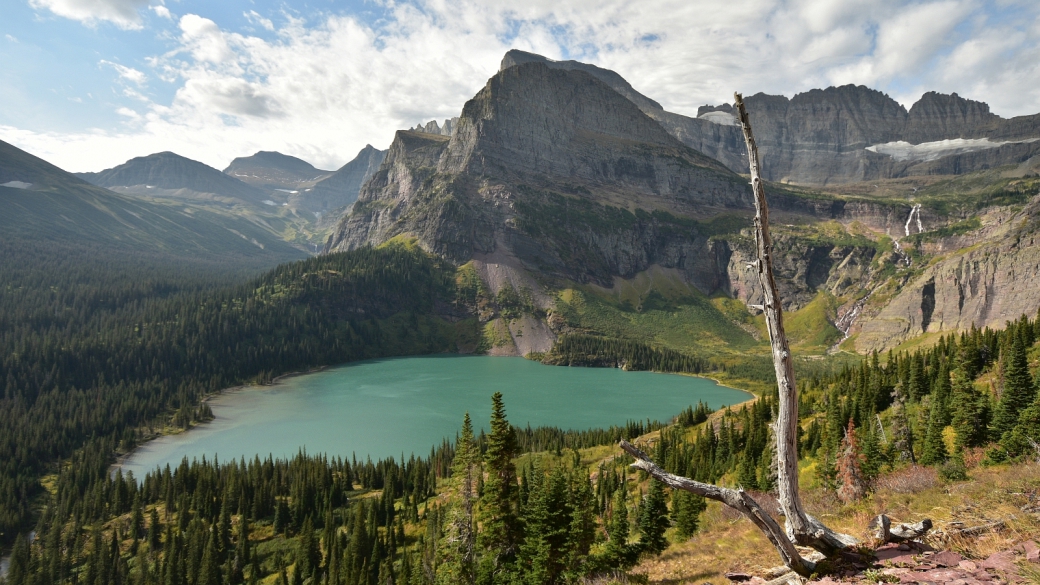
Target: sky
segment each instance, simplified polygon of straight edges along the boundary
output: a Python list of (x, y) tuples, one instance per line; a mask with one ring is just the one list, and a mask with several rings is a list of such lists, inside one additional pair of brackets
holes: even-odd
[(235, 157), (270, 149), (299, 157), (323, 169), (339, 169), (367, 144), (387, 149), (396, 130), (455, 116), (496, 71), (505, 52), (513, 47), (558, 59), (577, 59), (617, 71), (641, 92), (674, 112), (695, 116), (698, 105), (731, 102), (733, 92), (793, 95), (813, 88), (852, 83), (882, 90), (908, 108), (926, 91), (952, 93), (989, 103), (993, 112), (1006, 117), (1040, 113), (1040, 3), (1036, 0), (728, 0), (724, 2), (697, 0), (307, 0), (1, 0), (0, 5), (0, 138), (70, 171), (98, 171), (150, 153), (169, 150), (223, 170)]

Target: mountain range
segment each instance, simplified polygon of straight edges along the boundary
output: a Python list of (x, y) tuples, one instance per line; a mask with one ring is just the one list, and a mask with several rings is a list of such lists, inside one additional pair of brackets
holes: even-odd
[(48, 246), (79, 247), (89, 243), (110, 254), (147, 253), (178, 259), (221, 259), (253, 266), (268, 266), (305, 257), (305, 253), (277, 236), (269, 227), (241, 215), (167, 202), (163, 203), (99, 187), (0, 140), (0, 236), (6, 243), (15, 241), (34, 243), (42, 251)]
[[(568, 290), (597, 290), (642, 308), (658, 289), (680, 288), (702, 298), (734, 298), (753, 306), (761, 293), (745, 268), (755, 255), (749, 231), (751, 207), (744, 171), (746, 160), (742, 135), (729, 105), (702, 107), (695, 118), (669, 113), (614, 72), (574, 61), (555, 62), (529, 53), (509, 51), (499, 71), (466, 105), (447, 133), (435, 122), (397, 133), (384, 162), (325, 245), (326, 252), (354, 249), (403, 237), (414, 238), (424, 249), (473, 267), (492, 297), (510, 290), (530, 290), (532, 312), (521, 320), (487, 316), (503, 340), (501, 352), (547, 352), (560, 333), (607, 333), (583, 319), (552, 319), (571, 310), (564, 298)], [(1033, 238), (1023, 239), (1035, 211), (1027, 204), (1040, 187), (1035, 180), (1040, 133), (1035, 115), (1006, 120), (989, 112), (988, 106), (953, 95), (927, 94), (908, 111), (885, 94), (860, 86), (843, 86), (786, 97), (757, 94), (745, 99), (761, 150), (775, 222), (778, 270), (786, 309), (808, 324), (802, 341), (862, 351), (889, 348), (923, 333), (1002, 323), (1035, 310), (1038, 301), (1026, 290), (993, 292), (1011, 287), (1005, 263), (1031, 260)], [(745, 323), (754, 336), (755, 309), (725, 310), (705, 304), (712, 318)], [(974, 245), (968, 276), (956, 251)]]
[[(764, 176), (769, 180), (809, 185), (822, 185), (911, 176), (960, 174), (1025, 161), (1040, 153), (1040, 114), (1004, 119), (990, 112), (987, 104), (952, 95), (927, 92), (908, 110), (889, 96), (863, 86), (848, 85), (799, 93), (792, 98), (758, 93), (744, 98), (760, 151)], [(535, 61), (552, 68), (584, 71), (605, 82), (655, 120), (685, 144), (720, 161), (736, 172), (746, 172), (747, 161), (741, 132), (731, 105), (701, 106), (695, 119), (667, 111), (658, 103), (641, 94), (615, 72), (575, 61), (553, 61), (539, 55), (513, 50), (504, 55), (501, 69)]]
[[(504, 56), (500, 69), (455, 117), (398, 131), (387, 151), (367, 146), (338, 171), (321, 170), (300, 159), (269, 151), (235, 159), (223, 172), (168, 152), (137, 158), (115, 168), (79, 176), (107, 190), (95, 188), (66, 174), (56, 189), (167, 211), (181, 205), (180, 215), (238, 218), (299, 249), (323, 242), (325, 254), (406, 239), (472, 273), (483, 299), (477, 308), (492, 353), (527, 354), (550, 351), (559, 335), (574, 332), (623, 338), (641, 326), (641, 340), (686, 351), (721, 353), (762, 342), (758, 281), (745, 269), (754, 256), (743, 138), (731, 105), (705, 105), (692, 117), (670, 112), (612, 71), (576, 61), (554, 61), (515, 49)], [(927, 93), (908, 109), (878, 90), (849, 85), (808, 91), (791, 97), (756, 94), (744, 98), (760, 148), (774, 224), (778, 278), (796, 344), (806, 352), (887, 349), (920, 335), (1001, 323), (1036, 310), (1040, 298), (1016, 284), (1023, 266), (1040, 265), (1036, 242), (1040, 159), (1040, 115), (1003, 119), (985, 104), (952, 94)], [(679, 341), (678, 332), (651, 324), (668, 312), (696, 314)], [(4, 194), (23, 183), (44, 184), (29, 174), (3, 170)], [(5, 150), (6, 170), (27, 163)], [(121, 231), (99, 226), (83, 232)]]

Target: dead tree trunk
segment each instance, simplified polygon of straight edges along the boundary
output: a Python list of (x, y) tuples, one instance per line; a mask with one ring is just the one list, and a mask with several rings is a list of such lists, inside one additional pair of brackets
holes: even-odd
[(778, 461), (778, 488), (780, 505), (784, 515), (787, 534), (797, 544), (813, 547), (828, 556), (855, 543), (855, 539), (850, 536), (835, 533), (806, 513), (801, 502), (799, 492), (797, 441), (798, 413), (798, 401), (792, 358), (784, 329), (781, 302), (773, 271), (771, 254), (772, 246), (764, 188), (760, 174), (760, 165), (757, 147), (741, 94), (734, 94), (736, 107), (746, 143), (756, 211), (755, 224), (757, 259), (753, 266), (758, 272), (764, 295), (762, 306), (769, 334), (779, 395), (778, 416), (774, 426)]
[(625, 441), (621, 441), (620, 447), (637, 459), (633, 465), (673, 488), (685, 490), (723, 503), (739, 511), (760, 528), (778, 551), (785, 564), (800, 575), (808, 576), (816, 565), (800, 556), (794, 545), (810, 546), (829, 557), (857, 542), (852, 536), (836, 533), (805, 512), (800, 499), (798, 480), (798, 455), (797, 451), (798, 401), (792, 358), (784, 330), (780, 299), (772, 268), (772, 244), (769, 232), (768, 211), (760, 171), (758, 152), (741, 95), (735, 93), (735, 103), (747, 145), (756, 212), (755, 218), (757, 259), (752, 266), (757, 269), (764, 293), (763, 308), (766, 318), (779, 393), (779, 410), (774, 430), (778, 463), (778, 487), (781, 510), (785, 517), (786, 533), (782, 532), (778, 524), (742, 489), (733, 490), (694, 481), (668, 473), (653, 463), (647, 455)]
[(619, 446), (637, 460), (632, 466), (644, 471), (671, 488), (684, 490), (722, 503), (740, 512), (760, 528), (776, 549), (787, 566), (800, 575), (809, 576), (815, 568), (815, 563), (801, 557), (794, 545), (775, 520), (748, 494), (742, 489), (731, 489), (703, 483), (669, 473), (658, 466), (643, 452), (623, 439)]

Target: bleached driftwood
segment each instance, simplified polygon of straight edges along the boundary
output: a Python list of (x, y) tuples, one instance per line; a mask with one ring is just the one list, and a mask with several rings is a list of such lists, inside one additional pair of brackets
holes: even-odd
[(933, 525), (931, 519), (925, 519), (917, 523), (911, 524), (902, 523), (893, 527), (890, 519), (886, 514), (881, 514), (873, 519), (870, 526), (874, 532), (875, 538), (883, 543), (894, 542), (904, 542), (918, 539), (922, 537), (931, 529)]

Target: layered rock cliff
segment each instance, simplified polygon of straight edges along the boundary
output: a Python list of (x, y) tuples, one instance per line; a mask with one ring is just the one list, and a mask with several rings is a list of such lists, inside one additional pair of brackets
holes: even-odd
[(716, 161), (684, 146), (627, 99), (584, 71), (551, 69), (537, 62), (512, 67), (496, 75), (464, 108), (453, 137), (399, 130), (382, 167), (362, 190), (357, 204), (327, 243), (328, 251), (381, 243), (403, 233), (417, 238), (422, 246), (459, 262), (503, 251), (533, 272), (584, 282), (609, 283), (614, 275), (631, 275), (654, 264), (683, 267), (706, 292), (718, 288), (719, 267), (709, 253), (708, 231), (694, 220), (706, 220), (728, 210), (746, 214), (752, 206), (746, 182)]
[(1040, 260), (1040, 195), (1035, 195), (1026, 207), (1012, 214), (1005, 211), (987, 219), (984, 226), (970, 239), (952, 242), (953, 251), (944, 253), (938, 249), (936, 258), (899, 289), (897, 294), (870, 310), (851, 331), (858, 334), (855, 345), (858, 351), (884, 350), (925, 333), (964, 331), (972, 326), (1002, 328), (1007, 321), (1015, 320), (1024, 314), (1034, 316), (1040, 307)]
[[(988, 105), (952, 94), (927, 93), (908, 110), (884, 93), (861, 86), (848, 85), (799, 93), (792, 98), (761, 93), (744, 98), (760, 149), (764, 176), (769, 180), (811, 185), (824, 185), (919, 175), (961, 173), (1023, 162), (1038, 152), (1034, 144), (1020, 141), (1040, 139), (1040, 115), (1004, 119), (990, 112)], [(745, 172), (747, 161), (742, 137), (729, 105), (700, 107), (696, 119), (670, 112), (637, 91), (616, 72), (573, 61), (554, 61), (529, 53), (511, 50), (502, 61), (502, 70), (520, 63), (540, 62), (551, 68), (586, 71), (613, 87), (683, 143), (722, 162), (735, 172)], [(913, 145), (930, 144), (933, 155), (927, 164), (905, 163), (888, 154), (866, 150), (877, 145), (901, 142)], [(956, 145), (943, 145), (941, 141), (977, 139), (976, 152), (967, 157)]]

